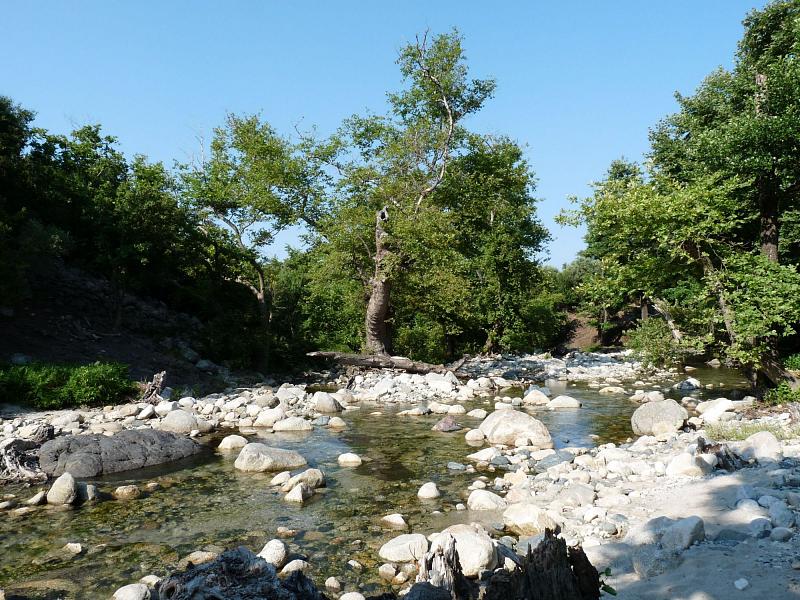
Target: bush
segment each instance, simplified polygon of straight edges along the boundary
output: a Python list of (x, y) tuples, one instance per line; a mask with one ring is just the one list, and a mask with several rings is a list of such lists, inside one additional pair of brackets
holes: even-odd
[(789, 356), (784, 359), (784, 364), (787, 369), (793, 371), (800, 371), (800, 353), (796, 353)]
[(117, 363), (98, 363), (89, 365), (79, 366), (44, 364), (36, 364), (21, 366), (11, 366), (0, 368), (0, 397), (9, 402), (16, 402), (42, 409), (57, 409), (85, 405), (89, 406), (118, 403), (125, 400), (135, 389), (133, 382), (129, 379), (127, 366)]
[(766, 404), (777, 405), (800, 401), (800, 390), (793, 390), (787, 382), (782, 382), (777, 387), (767, 390), (763, 397)]
[(673, 364), (681, 358), (681, 350), (675, 342), (666, 322), (660, 319), (650, 318), (639, 323), (638, 327), (629, 333), (626, 345), (633, 350), (638, 358), (647, 365), (657, 367), (667, 366)]

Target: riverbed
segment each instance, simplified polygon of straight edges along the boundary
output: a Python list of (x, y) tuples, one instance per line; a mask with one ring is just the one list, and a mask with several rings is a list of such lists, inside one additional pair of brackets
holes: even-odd
[[(476, 450), (465, 441), (463, 432), (441, 433), (430, 429), (442, 416), (397, 416), (406, 406), (363, 403), (360, 408), (343, 414), (349, 428), (340, 432), (318, 427), (306, 434), (245, 433), (250, 440), (296, 450), (326, 474), (327, 485), (303, 506), (286, 503), (281, 492), (269, 485), (272, 474), (241, 473), (232, 468), (236, 453), (226, 456), (212, 451), (219, 437), (206, 437), (208, 448), (202, 455), (163, 467), (130, 472), (95, 480), (100, 490), (107, 492), (121, 484), (157, 482), (159, 488), (134, 501), (107, 500), (74, 508), (45, 507), (24, 516), (4, 515), (0, 523), (0, 587), (6, 589), (7, 598), (108, 598), (116, 588), (150, 574), (161, 576), (174, 569), (181, 558), (196, 550), (218, 551), (241, 543), (257, 550), (282, 527), (289, 530), (284, 536), (292, 554), (307, 559), (313, 567), (309, 574), (320, 585), (328, 576), (336, 576), (349, 588), (375, 593), (386, 588), (377, 576), (378, 547), (399, 532), (386, 530), (379, 523), (381, 516), (402, 512), (413, 532), (429, 533), (459, 522), (482, 522), (490, 529), (499, 519), (492, 511), (457, 510), (456, 505), (466, 502), (466, 488), (479, 474), (449, 469), (448, 462), (466, 463), (465, 455)], [(583, 408), (568, 410), (529, 409), (550, 430), (556, 447), (593, 446), (609, 442), (622, 443), (632, 436), (630, 416), (637, 406), (624, 395), (602, 395), (585, 383), (548, 382), (553, 395), (564, 393), (581, 400)], [(693, 393), (699, 398), (731, 397), (744, 390), (745, 382), (736, 372), (710, 369), (691, 373), (705, 383), (715, 381), (715, 387)], [(415, 493), (426, 481), (436, 481), (442, 496), (432, 501), (420, 501)], [(365, 460), (357, 469), (338, 466), (337, 455), (354, 451)], [(463, 404), (467, 410), (479, 407), (490, 411), (496, 398), (479, 398)], [(61, 549), (68, 543), (80, 543), (83, 551), (75, 557)], [(476, 427), (480, 420), (460, 414), (456, 420), (468, 428)], [(24, 499), (36, 491), (9, 487), (3, 490)], [(679, 399), (683, 394), (669, 390), (666, 395)], [(347, 565), (352, 559), (363, 565), (362, 569)]]

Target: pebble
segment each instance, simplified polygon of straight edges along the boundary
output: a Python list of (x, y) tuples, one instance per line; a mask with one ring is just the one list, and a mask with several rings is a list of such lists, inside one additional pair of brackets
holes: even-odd
[(748, 580), (744, 578), (740, 578), (740, 579), (735, 580), (734, 585), (737, 590), (742, 591), (749, 587), (749, 582)]

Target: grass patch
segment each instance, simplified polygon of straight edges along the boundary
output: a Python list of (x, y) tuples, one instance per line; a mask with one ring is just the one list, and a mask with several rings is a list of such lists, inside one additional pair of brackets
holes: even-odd
[(104, 363), (99, 362), (89, 365), (60, 365), (40, 363), (0, 367), (0, 397), (7, 402), (18, 403), (41, 409), (56, 409), (80, 406), (94, 406), (124, 402), (136, 389), (135, 384), (129, 379), (127, 366), (119, 363)]
[(739, 422), (727, 422), (708, 425), (705, 429), (710, 439), (717, 440), (722, 440), (741, 441), (758, 432), (767, 431), (773, 434), (777, 439), (782, 440), (800, 437), (800, 426), (784, 427), (780, 425), (768, 423), (747, 422), (743, 423)]

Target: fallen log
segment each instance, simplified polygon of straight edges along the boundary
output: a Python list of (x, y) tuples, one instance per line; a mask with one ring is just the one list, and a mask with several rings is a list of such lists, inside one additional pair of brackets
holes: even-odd
[(162, 401), (160, 394), (163, 388), (164, 380), (166, 376), (166, 370), (158, 373), (154, 374), (152, 381), (145, 385), (140, 398), (139, 402), (147, 403), (155, 405)]
[(460, 378), (469, 378), (469, 374), (459, 371), (468, 357), (466, 356), (450, 365), (433, 364), (417, 361), (404, 357), (394, 357), (380, 354), (370, 355), (364, 355), (349, 353), (317, 351), (307, 353), (307, 357), (331, 360), (339, 364), (365, 368), (402, 370), (409, 373), (424, 375), (430, 373), (444, 374), (450, 372)]
[(0, 483), (41, 483), (47, 480), (47, 476), (39, 467), (38, 453), (39, 445), (36, 441), (18, 438), (10, 438), (0, 442)]
[(743, 468), (749, 464), (742, 457), (732, 450), (727, 444), (713, 443), (708, 442), (702, 437), (698, 437), (697, 444), (696, 455), (705, 454), (714, 454), (718, 459), (717, 467), (730, 472)]

